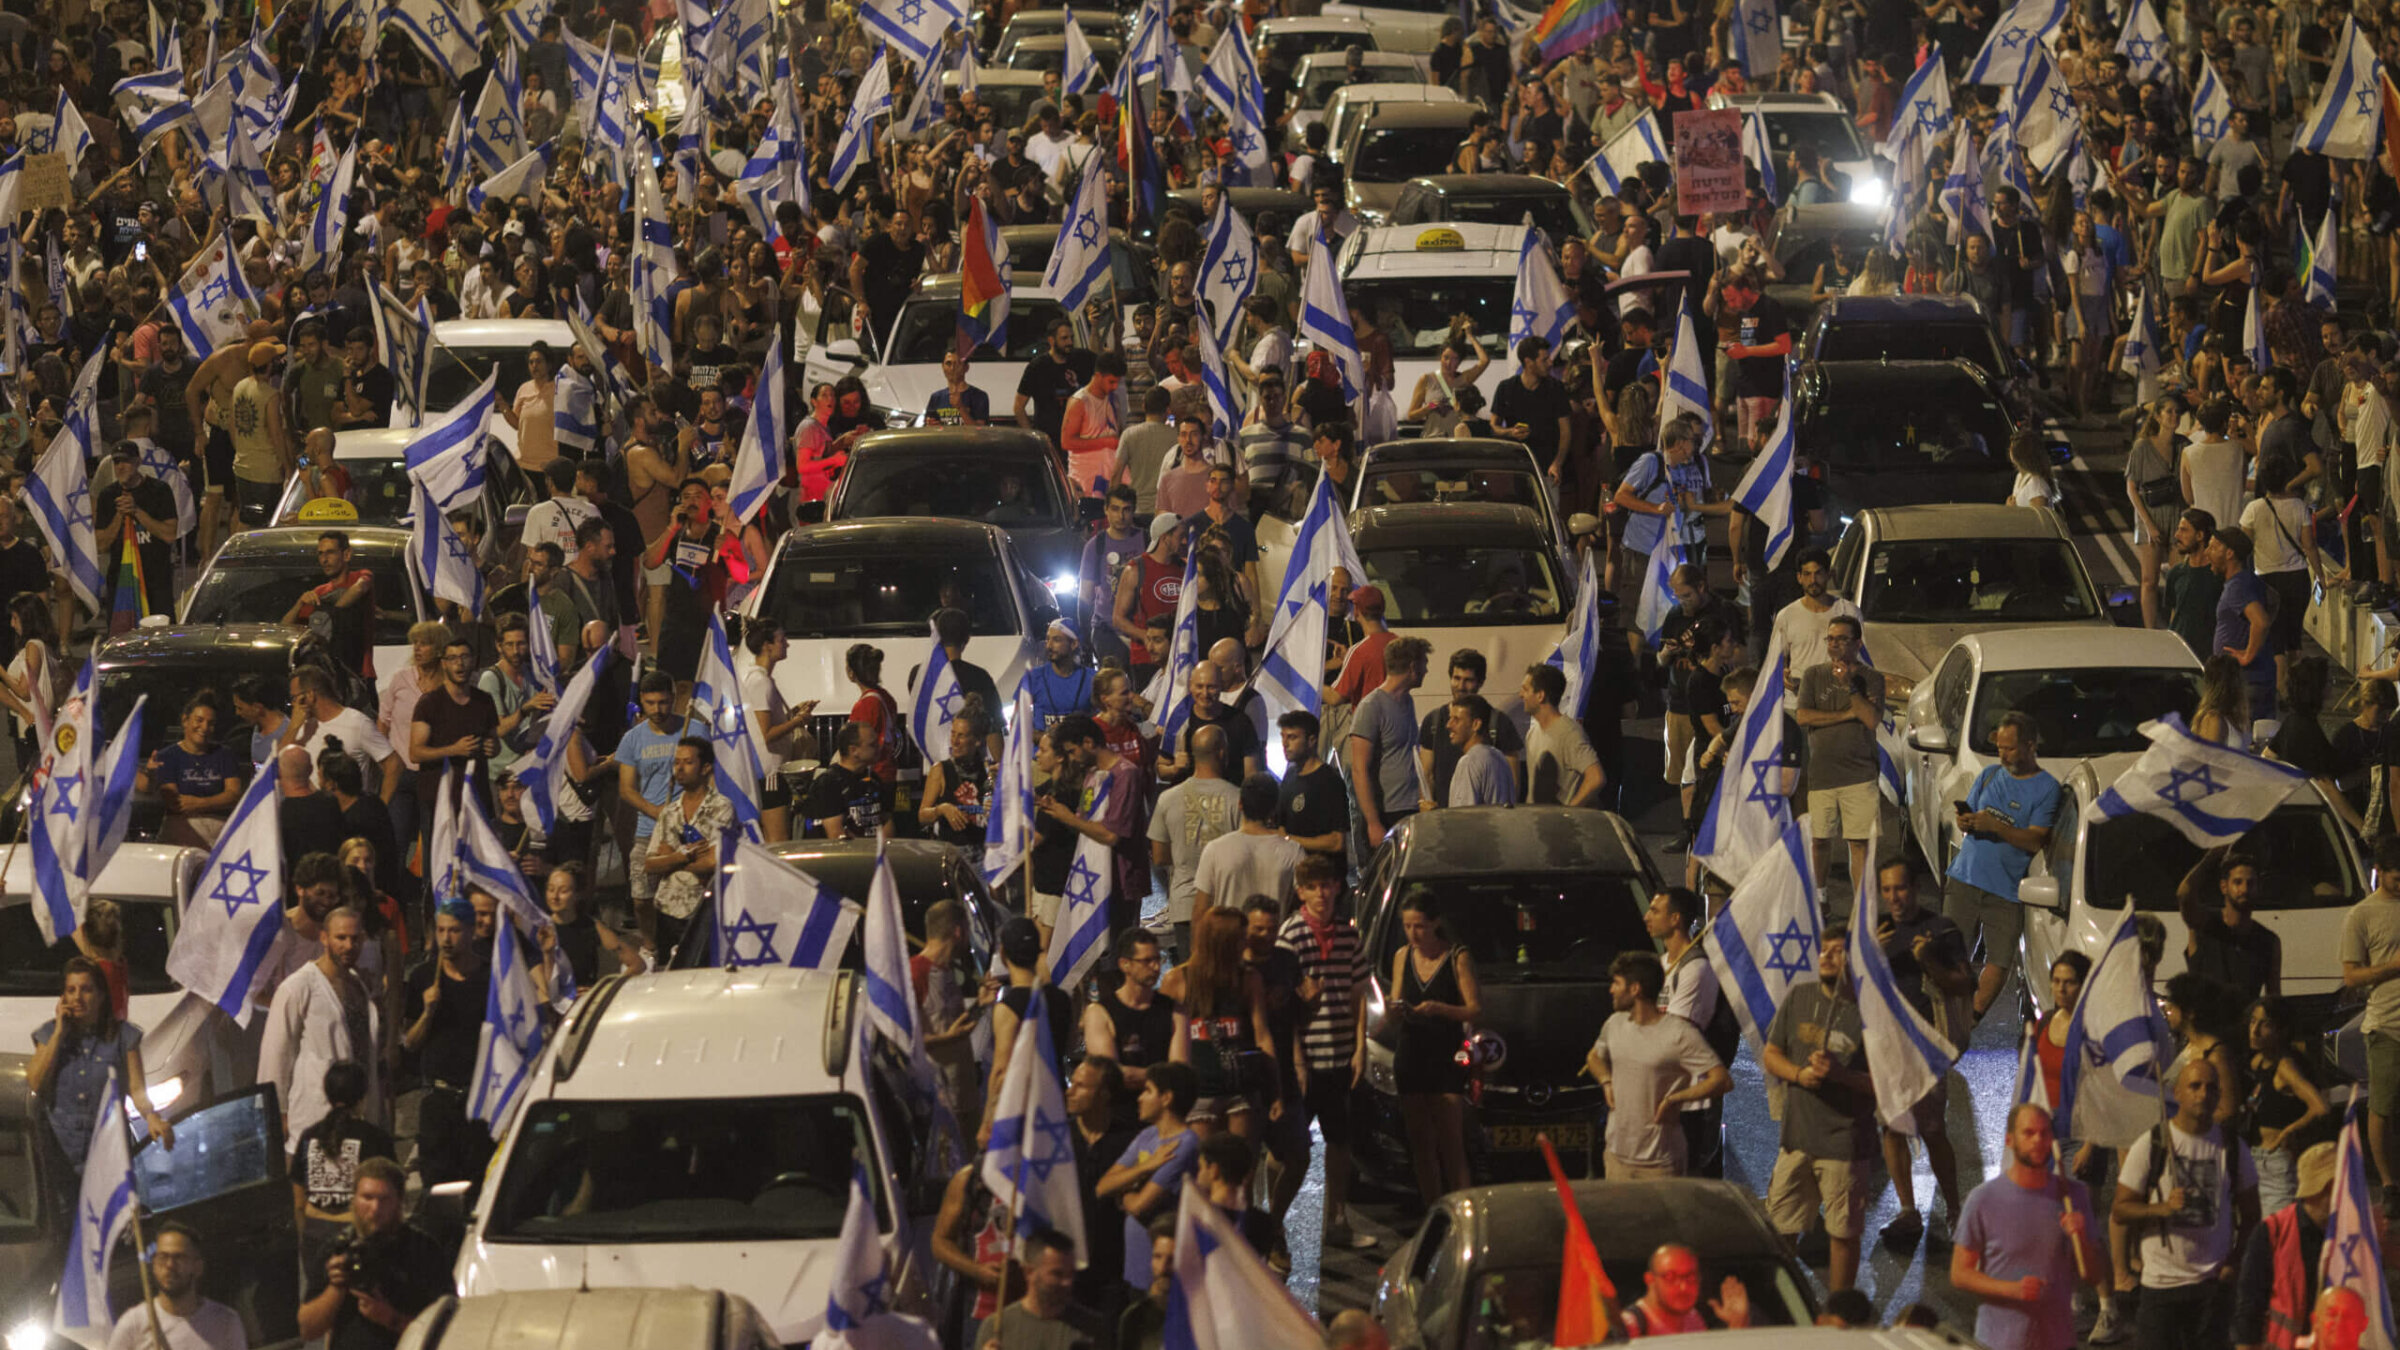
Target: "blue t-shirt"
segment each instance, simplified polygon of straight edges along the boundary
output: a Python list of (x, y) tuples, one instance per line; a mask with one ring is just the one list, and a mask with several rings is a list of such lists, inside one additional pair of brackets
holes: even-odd
[[(1680, 466), (1669, 467), (1657, 451), (1643, 454), (1627, 472), (1625, 481), (1641, 499), (1656, 506), (1667, 503), (1670, 483), (1675, 491), (1701, 497), (1709, 487), (1708, 465), (1698, 456)], [(1676, 516), (1628, 513), (1623, 546), (1630, 552), (1647, 555), (1656, 550)], [(1705, 541), (1705, 516), (1695, 511), (1682, 516), (1682, 542), (1688, 546)]]
[[(2257, 603), (2272, 620), (2277, 600), (2256, 573), (2245, 566), (2223, 584), (2216, 609), (2212, 655), (2230, 649), (2237, 652), (2246, 649), (2250, 635), (2250, 622), (2245, 611), (2248, 604)], [(2258, 651), (2244, 671), (2245, 681), (2252, 684), (2273, 683), (2275, 676), (2276, 638), (2271, 621), (2261, 641)]]
[(955, 405), (947, 387), (937, 390), (929, 397), (925, 411), (930, 421), (935, 424), (955, 426), (965, 424), (970, 420), (977, 422), (989, 422), (989, 397), (982, 389), (970, 385), (965, 390), (963, 410)]
[(1089, 711), (1092, 703), (1093, 671), (1087, 667), (1079, 667), (1067, 675), (1060, 675), (1045, 661), (1028, 669), (1024, 678), (1025, 686), (1030, 693), (1035, 717), (1035, 731), (1046, 729), (1051, 722), (1066, 716)]
[(2088, 1189), (2080, 1182), (2048, 1175), (2042, 1188), (2029, 1190), (2004, 1175), (1976, 1187), (1965, 1199), (1957, 1222), (1954, 1243), (1979, 1255), (1981, 1273), (2010, 1282), (2030, 1275), (2044, 1279), (2043, 1296), (2031, 1306), (1996, 1300), (1982, 1301), (1974, 1328), (1976, 1342), (1993, 1350), (2045, 1350), (2074, 1343), (2072, 1296), (2077, 1281), (2073, 1243), (2060, 1228), (2062, 1203), (2072, 1203), (2090, 1224), (2092, 1214)]
[[(685, 735), (704, 735), (705, 729), (688, 720), (679, 728), (661, 733), (645, 718), (626, 732), (613, 755), (620, 764), (633, 766), (641, 796), (653, 806), (664, 806), (672, 792), (672, 763), (675, 746)], [(647, 839), (655, 824), (649, 816), (636, 812), (636, 839)]]
[[(2051, 828), (2055, 823), (2060, 803), (2061, 785), (2053, 775), (2039, 769), (2030, 777), (2018, 778), (1997, 763), (1982, 770), (1966, 797), (1970, 811), (1990, 810), (2019, 829)], [(1963, 841), (1948, 875), (1989, 893), (2013, 899), (2030, 865), (2031, 855), (1998, 838), (1970, 838)]]
[(226, 779), (242, 782), (248, 778), (248, 770), (229, 749), (219, 746), (197, 754), (187, 750), (178, 742), (167, 746), (155, 754), (159, 767), (152, 780), (158, 784), (172, 784), (182, 796), (202, 798), (211, 797), (223, 792)]
[[(1162, 1143), (1156, 1126), (1146, 1127), (1116, 1160), (1116, 1166), (1128, 1166), (1163, 1153), (1168, 1155), (1148, 1179), (1162, 1188), (1164, 1198), (1159, 1212), (1171, 1212), (1185, 1178), (1196, 1167), (1199, 1142), (1197, 1132), (1187, 1128), (1169, 1143)], [(1128, 1214), (1125, 1219), (1125, 1277), (1128, 1283), (1145, 1288), (1150, 1278), (1150, 1244), (1145, 1223), (1156, 1214), (1138, 1217)]]

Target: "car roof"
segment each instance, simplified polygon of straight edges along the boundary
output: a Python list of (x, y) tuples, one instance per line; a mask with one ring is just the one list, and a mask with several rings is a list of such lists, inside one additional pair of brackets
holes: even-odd
[(424, 427), (393, 427), (351, 429), (335, 433), (335, 461), (366, 462), (399, 460), (404, 458), (406, 447), (426, 432)]
[[(1347, 64), (1347, 51), (1319, 51), (1303, 54), (1294, 72), (1296, 78), (1302, 78), (1327, 67)], [(1362, 66), (1369, 68), (1416, 68), (1418, 59), (1405, 52), (1388, 52), (1369, 48), (1362, 51)]]
[(788, 554), (825, 551), (889, 550), (897, 552), (983, 547), (990, 555), (998, 556), (1005, 534), (998, 527), (979, 521), (937, 517), (876, 517), (825, 523), (794, 530), (786, 536), (783, 551)]
[(1518, 531), (1531, 546), (1547, 547), (1540, 519), (1528, 506), (1486, 502), (1417, 502), (1379, 505), (1353, 515), (1354, 546), (1361, 552), (1373, 549), (1453, 542), (1505, 542), (1508, 530)]
[[(1515, 807), (1459, 808), (1414, 814), (1401, 826), (1398, 875), (1403, 878), (1500, 873), (1552, 872), (1615, 875), (1648, 875), (1648, 862), (1622, 818), (1611, 812), (1559, 806), (1520, 805)], [(1463, 509), (1469, 504), (1447, 504), (1439, 509)]]
[(1521, 442), (1493, 438), (1437, 437), (1382, 442), (1368, 448), (1361, 459), (1361, 469), (1399, 467), (1428, 463), (1440, 465), (1468, 465), (1530, 470), (1534, 467), (1529, 449)]
[(591, 1013), (570, 1021), (561, 1035), (560, 1058), (553, 1062), (550, 1096), (585, 1100), (746, 1097), (839, 1091), (840, 1073), (827, 1069), (828, 1058), (846, 1059), (852, 984), (838, 973), (755, 965), (738, 969), (694, 969), (651, 972), (613, 982)]
[[(877, 841), (870, 839), (804, 839), (773, 844), (768, 847), (779, 857), (864, 906), (878, 855)], [(882, 844), (881, 854), (890, 865), (895, 883), (904, 895), (941, 891), (948, 883), (948, 870), (959, 855), (954, 845), (933, 840), (894, 838)]]
[[(1253, 220), (1259, 212), (1269, 210), (1284, 213), (1297, 213), (1313, 210), (1313, 195), (1282, 188), (1258, 186), (1245, 186), (1221, 189), (1235, 208)], [(1168, 194), (1169, 201), (1196, 209), (1202, 200), (1201, 188), (1175, 189)]]
[(1345, 278), (1364, 272), (1367, 277), (1410, 274), (1470, 277), (1516, 274), (1526, 230), (1525, 225), (1472, 222), (1430, 222), (1414, 225), (1368, 227), (1355, 232), (1343, 246), (1338, 264)]
[(1985, 322), (1980, 304), (1967, 297), (1895, 294), (1884, 296), (1834, 296), (1821, 303), (1819, 312), (1821, 321), (1835, 321), (1902, 324), (1935, 321)]
[(875, 431), (861, 438), (852, 451), (852, 457), (871, 452), (881, 456), (918, 455), (928, 457), (1007, 455), (1050, 457), (1049, 442), (1042, 434), (1010, 426), (957, 427), (925, 427)]
[[(182, 904), (187, 872), (194, 876), (207, 855), (203, 849), (181, 845), (128, 841), (118, 847), (91, 886), (94, 895), (132, 903)], [(0, 910), (30, 902), (35, 879), (31, 849), (0, 850)]]
[(1815, 94), (1768, 91), (1737, 93), (1712, 92), (1709, 98), (1709, 107), (1714, 108), (1738, 108), (1769, 112), (1826, 112), (1847, 115), (1837, 100), (1824, 93)]
[(727, 1319), (725, 1304), (738, 1296), (709, 1288), (605, 1288), (523, 1290), (462, 1297), (447, 1295), (428, 1312), (415, 1343), (427, 1350), (611, 1350), (630, 1345), (700, 1349), (724, 1342), (720, 1330)]
[(1873, 518), (1876, 537), (1885, 540), (1973, 539), (2064, 539), (2067, 534), (2054, 513), (2018, 506), (1976, 503), (1869, 508), (1864, 514)]
[[(1646, 1259), (1661, 1243), (1679, 1242), (1709, 1259), (1782, 1258), (1783, 1245), (1763, 1220), (1750, 1193), (1727, 1181), (1701, 1178), (1672, 1178), (1628, 1181), (1579, 1180), (1573, 1183), (1577, 1203), (1602, 1260)], [(1480, 1262), (1508, 1266), (1557, 1262), (1564, 1238), (1564, 1217), (1555, 1183), (1543, 1181), (1468, 1188), (1443, 1200), (1473, 1237)]]
[[(1391, 127), (1455, 127), (1463, 129), (1478, 116), (1484, 115), (1480, 105), (1464, 101), (1426, 101), (1396, 102), (1369, 95), (1367, 99), (1377, 104), (1361, 125), (1361, 130)], [(1346, 93), (1375, 88), (1370, 85), (1353, 85), (1342, 91)]]
[(217, 557), (230, 561), (290, 554), (313, 558), (317, 541), (323, 533), (336, 532), (347, 534), (354, 554), (380, 558), (387, 554), (398, 558), (404, 551), (410, 532), (394, 528), (350, 525), (311, 525), (274, 527), (241, 531), (228, 538)]
[[(962, 273), (927, 274), (919, 278), (911, 292), (912, 297), (956, 299), (960, 293)], [(1011, 297), (1054, 301), (1058, 298), (1055, 291), (1044, 287), (1042, 271), (1011, 270)]]
[(1997, 400), (1998, 394), (1992, 389), (1983, 370), (1964, 359), (1944, 360), (1877, 360), (1819, 361), (1810, 366), (1813, 376), (1828, 386), (1839, 386), (1847, 402), (1885, 390), (1921, 390), (1928, 386), (1963, 382), (1974, 385), (1979, 392)]
[(1372, 31), (1362, 19), (1349, 16), (1318, 15), (1298, 17), (1275, 17), (1262, 20), (1258, 25), (1254, 39), (1287, 33), (1352, 32), (1372, 41)]
[[(1001, 66), (979, 66), (976, 75), (977, 85), (1028, 86), (1040, 87), (1045, 72), (1020, 70)], [(945, 87), (955, 87), (959, 81), (959, 71), (952, 70), (943, 72), (942, 80)]]
[(1551, 180), (1524, 174), (1502, 173), (1420, 175), (1407, 181), (1429, 187), (1448, 197), (1572, 196), (1567, 188)]
[[(1055, 32), (1035, 33), (1020, 37), (1011, 46), (1012, 53), (1022, 51), (1063, 51), (1066, 44), (1063, 22)], [(1123, 40), (1112, 32), (1086, 32), (1086, 41), (1096, 53), (1104, 48), (1121, 50)]]
[(462, 319), (438, 321), (434, 328), (434, 340), (442, 346), (489, 348), (529, 347), (535, 341), (546, 341), (555, 347), (576, 342), (571, 325), (559, 320), (511, 318), (507, 319)]
[(302, 631), (277, 624), (253, 624), (171, 624), (154, 627), (140, 627), (103, 639), (94, 649), (94, 657), (102, 670), (136, 666), (159, 661), (182, 663), (238, 651), (280, 650), (288, 653)]
[(1987, 671), (2065, 668), (2137, 668), (2200, 669), (2200, 662), (2180, 636), (2170, 630), (2088, 625), (2014, 628), (1998, 632), (1969, 634), (1959, 640)]

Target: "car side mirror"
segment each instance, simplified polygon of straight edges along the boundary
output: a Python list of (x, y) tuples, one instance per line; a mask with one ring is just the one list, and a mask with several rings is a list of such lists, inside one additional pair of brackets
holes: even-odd
[(1906, 738), (1911, 749), (1930, 754), (1944, 754), (1950, 752), (1953, 747), (1948, 729), (1936, 724), (1912, 728)]
[(519, 503), (507, 507), (503, 513), (503, 519), (506, 526), (521, 532), (530, 509), (529, 504)]
[(2019, 883), (2018, 898), (2022, 904), (2062, 913), (2064, 906), (2059, 879), (2053, 876), (2028, 876)]
[(1567, 525), (1570, 538), (1596, 534), (1601, 525), (1599, 517), (1589, 512), (1577, 512), (1568, 517)]
[(823, 345), (823, 352), (830, 359), (845, 361), (855, 365), (865, 365), (865, 359), (859, 343), (854, 339), (836, 339)]
[(821, 524), (826, 518), (826, 503), (822, 500), (795, 503), (794, 508), (794, 520), (796, 524)]
[(1101, 497), (1088, 496), (1077, 499), (1077, 519), (1079, 524), (1086, 528), (1099, 524), (1105, 519), (1106, 499)]
[(438, 1238), (448, 1235), (465, 1236), (475, 1183), (468, 1181), (440, 1182), (426, 1190), (419, 1204), (417, 1218), (419, 1225)]

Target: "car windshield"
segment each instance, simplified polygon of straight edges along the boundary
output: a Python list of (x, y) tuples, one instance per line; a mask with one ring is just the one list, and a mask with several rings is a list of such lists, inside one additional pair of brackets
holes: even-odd
[(144, 1209), (153, 1213), (188, 1209), (240, 1192), (267, 1188), (262, 1198), (289, 1193), (280, 1119), (273, 1087), (264, 1083), (212, 1102), (175, 1119), (175, 1148), (169, 1149), (142, 1136), (133, 1155), (134, 1181)]
[(1445, 164), (1454, 157), (1465, 136), (1464, 125), (1370, 127), (1361, 134), (1345, 168), (1349, 176), (1366, 183), (1397, 182), (1424, 171), (1427, 165)]
[[(326, 580), (313, 557), (294, 554), (285, 559), (250, 557), (219, 560), (208, 569), (189, 596), (182, 621), (195, 624), (280, 623), (305, 591)], [(373, 573), (373, 599), (377, 612), (370, 641), (375, 645), (401, 645), (407, 642), (407, 629), (415, 619), (403, 555), (394, 552), (370, 557), (353, 553), (353, 563)]]
[(1542, 513), (1546, 500), (1543, 488), (1532, 471), (1482, 467), (1426, 465), (1367, 471), (1362, 484), (1363, 502), (1368, 505), (1461, 501), (1521, 505)]
[(427, 403), (430, 410), (447, 410), (465, 401), (497, 367), (496, 396), (503, 403), (512, 402), (518, 389), (528, 379), (527, 360), (529, 345), (505, 348), (436, 346), (427, 383)]
[[(0, 996), (55, 999), (61, 990), (65, 963), (80, 953), (72, 936), (55, 943), (43, 942), (30, 903), (12, 903), (0, 908)], [(135, 994), (171, 993), (178, 987), (164, 969), (176, 927), (174, 908), (159, 898), (115, 897), (123, 930), (128, 992)]]
[(45, 1189), (37, 1184), (34, 1159), (35, 1141), (31, 1118), (0, 1119), (0, 1245), (20, 1244), (37, 1238), (44, 1231)]
[[(1964, 359), (1995, 376), (2004, 376), (1993, 331), (1983, 322), (1827, 322), (1816, 341), (1815, 359), (1829, 361), (1869, 361), (1889, 358), (1939, 360)], [(1853, 264), (1866, 255), (1862, 249), (1852, 249)]]
[(2011, 426), (2007, 413), (1977, 386), (1962, 381), (1940, 380), (1909, 387), (1887, 385), (1868, 394), (1852, 388), (1820, 395), (1809, 404), (1801, 430), (1807, 453), (1847, 469), (1958, 472), (2004, 467)]
[[(973, 93), (978, 107), (990, 110), (997, 125), (1005, 127), (1019, 127), (1025, 125), (1031, 105), (1042, 96), (1041, 84), (1002, 83), (986, 79), (978, 82)], [(945, 94), (957, 92), (957, 76), (954, 72), (943, 76)]]
[(130, 662), (100, 668), (101, 737), (113, 737), (138, 700), (146, 696), (141, 746), (145, 755), (181, 739), (180, 714), (186, 700), (208, 690), (218, 695), (219, 709), (215, 732), (217, 743), (232, 746), (243, 763), (249, 763), (251, 727), (232, 718), (231, 685), (241, 676), (254, 674), (268, 677), (272, 688), (285, 689), (290, 667), (290, 645), (267, 639), (254, 646), (212, 649), (205, 665), (190, 660)]
[(1345, 63), (1338, 62), (1314, 67), (1301, 84), (1295, 107), (1302, 110), (1321, 110), (1335, 92), (1353, 82)]
[(1771, 146), (1778, 159), (1787, 158), (1795, 148), (1813, 148), (1826, 163), (1868, 160), (1870, 154), (1849, 117), (1838, 112), (1796, 111), (1767, 111), (1763, 116)]
[[(954, 341), (960, 310), (956, 296), (944, 298), (924, 298), (910, 301), (902, 308), (885, 361), (892, 365), (938, 365)], [(988, 343), (976, 347), (972, 360), (1024, 362), (1032, 360), (1044, 348), (1045, 336), (1053, 323), (1066, 317), (1054, 302), (1020, 296), (1012, 300), (1005, 335), (1006, 351), (997, 351)]]
[(1421, 277), (1345, 281), (1344, 292), (1354, 316), (1366, 314), (1391, 344), (1394, 357), (1434, 357), (1449, 339), (1454, 318), (1463, 313), (1475, 322), (1477, 332), (1506, 332), (1514, 296), (1514, 275), (1502, 277), (1455, 278)]
[(484, 1230), (496, 1241), (630, 1244), (834, 1239), (840, 1231), (855, 1164), (881, 1192), (883, 1184), (863, 1106), (852, 1096), (827, 1094), (772, 1098), (603, 1102), (553, 1099), (528, 1103)]
[(358, 510), (360, 524), (403, 527), (412, 515), (411, 488), (404, 459), (394, 457), (338, 461), (338, 467), (350, 475), (350, 489), (342, 495)]
[(839, 491), (839, 517), (843, 519), (902, 516), (978, 520), (1000, 525), (1062, 525), (1066, 519), (1055, 473), (1043, 465), (979, 455), (934, 456), (915, 453), (869, 454), (854, 455)]
[(1395, 627), (1420, 626), (1468, 627), (1518, 625), (1554, 621), (1563, 615), (1572, 593), (1562, 583), (1546, 548), (1436, 544), (1366, 551), (1361, 558), (1371, 582), (1386, 596), (1386, 621)]
[(1534, 194), (1501, 196), (1449, 195), (1444, 202), (1441, 214), (1446, 221), (1500, 225), (1522, 225), (1529, 212), (1535, 225), (1555, 244), (1587, 234), (1565, 194), (1540, 193)]
[[(1551, 1344), (1559, 1298), (1560, 1265), (1481, 1271), (1469, 1314), (1466, 1345), (1490, 1348)], [(1716, 1299), (1727, 1275), (1740, 1279), (1748, 1294), (1752, 1327), (1810, 1325), (1814, 1316), (1797, 1282), (1783, 1265), (1766, 1258), (1747, 1258), (1729, 1261), (1702, 1258), (1703, 1316), (1711, 1329), (1721, 1329), (1722, 1323), (1705, 1312), (1705, 1301)], [(1602, 1260), (1603, 1268), (1619, 1289), (1641, 1289), (1649, 1261), (1646, 1256)]]
[(1336, 29), (1328, 30), (1278, 33), (1269, 40), (1259, 64), (1278, 66), (1287, 71), (1293, 69), (1303, 56), (1320, 52), (1338, 52), (1355, 43), (1373, 48), (1372, 41), (1361, 41), (1360, 35), (1350, 31)]
[[(1046, 43), (1036, 46), (1029, 43), (1020, 43), (1013, 48), (1006, 62), (1009, 69), (1033, 71), (1064, 71), (1066, 53), (1064, 43)], [(1117, 43), (1092, 41), (1089, 46), (1103, 81), (1112, 75), (1118, 60), (1119, 51)]]
[(1990, 672), (1981, 680), (1975, 696), (1971, 745), (1978, 754), (1994, 755), (1993, 737), (2003, 715), (2014, 710), (2035, 719), (2041, 756), (2060, 760), (2120, 753), (2139, 753), (2150, 744), (2140, 731), (2141, 724), (2171, 712), (2190, 719), (2197, 703), (2200, 673), (2195, 670), (2099, 667)]
[[(1649, 898), (1643, 879), (1636, 875), (1536, 873), (1402, 879), (1401, 903), (1420, 895), (1434, 900), (1449, 938), (1469, 951), (1478, 979), (1504, 983), (1546, 979), (1606, 980), (1608, 965), (1620, 951), (1653, 949), (1641, 919)], [(1378, 968), (1388, 970), (1403, 939), (1396, 913), (1383, 930)]]
[[(2357, 875), (2346, 840), (2346, 827), (2305, 787), (2300, 800), (2283, 805), (2233, 846), (2258, 861), (2254, 909), (2261, 912), (2333, 908), (2352, 904), (2367, 884)], [(2140, 911), (2175, 914), (2179, 882), (2199, 860), (2201, 851), (2162, 817), (2136, 813), (2092, 825), (2083, 852), (2086, 874), (2081, 884), (2082, 899), (2093, 908), (2115, 912), (2129, 895)]]
[(937, 609), (954, 606), (967, 612), (973, 635), (1014, 635), (1020, 632), (1008, 588), (997, 564), (988, 558), (953, 561), (921, 555), (842, 553), (805, 550), (788, 555), (775, 569), (768, 611), (794, 639), (901, 634), (924, 635), (929, 616)]
[(2069, 543), (2054, 539), (1945, 539), (1890, 541), (1877, 545), (1870, 558), (1860, 610), (1870, 622), (1888, 623), (1988, 625), (1996, 623), (2086, 620), (2102, 613)]

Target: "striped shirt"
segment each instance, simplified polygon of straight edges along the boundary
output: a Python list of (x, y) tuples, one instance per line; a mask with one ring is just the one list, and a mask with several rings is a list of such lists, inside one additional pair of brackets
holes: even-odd
[(1357, 1045), (1354, 993), (1367, 980), (1368, 972), (1360, 935), (1351, 921), (1337, 918), (1330, 924), (1327, 937), (1321, 941), (1303, 911), (1295, 910), (1278, 931), (1277, 946), (1296, 955), (1302, 979), (1318, 982), (1318, 996), (1305, 1015), (1300, 1032), (1301, 1052), (1311, 1070), (1337, 1070), (1349, 1064)]

